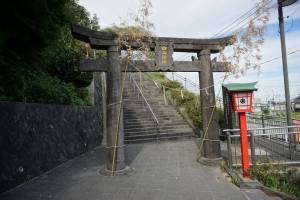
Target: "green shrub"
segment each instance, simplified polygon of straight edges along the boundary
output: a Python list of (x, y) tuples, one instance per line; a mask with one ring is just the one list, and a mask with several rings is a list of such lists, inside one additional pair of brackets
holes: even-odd
[(77, 88), (71, 83), (67, 83), (63, 82), (55, 76), (51, 76), (42, 72), (37, 73), (31, 73), (29, 77), (30, 77), (30, 81), (28, 80), (26, 88), (26, 101), (30, 102), (45, 103), (61, 104), (74, 105), (89, 105), (88, 94), (87, 89), (81, 88)]
[(256, 165), (251, 167), (249, 171), (250, 175), (254, 178), (255, 178), (262, 183), (267, 186), (297, 197), (300, 197), (300, 175), (299, 171), (295, 168), (290, 168), (285, 165), (279, 165), (263, 164), (261, 165)]
[(261, 108), (262, 114), (267, 115), (271, 114), (270, 113), (270, 109), (266, 107), (263, 107)]
[(165, 80), (166, 79), (165, 75), (159, 72), (149, 72), (148, 74), (152, 80), (154, 80), (160, 82)]
[[(79, 71), (79, 60), (84, 57), (84, 43), (74, 39), (71, 33), (70, 24), (75, 23), (98, 30), (100, 29), (97, 17), (89, 14), (84, 7), (80, 6), (77, 0), (60, 1), (54, 0), (40, 0), (29, 3), (24, 1), (18, 2), (18, 6), (13, 1), (7, 1), (3, 7), (5, 11), (10, 12), (8, 18), (1, 18), (2, 26), (0, 33), (0, 101), (15, 101), (79, 105), (88, 105), (86, 89), (82, 89), (90, 84), (93, 78), (92, 73), (84, 73)], [(9, 11), (14, 10), (14, 12)]]
[(225, 119), (224, 110), (221, 108), (216, 108), (216, 110), (218, 117), (220, 128), (223, 129), (225, 128)]
[[(65, 83), (55, 76), (52, 76), (44, 72), (40, 71), (22, 71), (22, 73), (20, 72), (16, 75), (15, 84), (14, 83), (15, 88), (12, 88), (11, 91), (6, 91), (0, 87), (0, 101), (19, 101), (37, 103), (62, 104), (73, 105), (90, 105), (88, 93), (87, 89), (83, 88), (79, 88), (75, 87), (72, 83)], [(10, 93), (13, 96), (9, 96)]]

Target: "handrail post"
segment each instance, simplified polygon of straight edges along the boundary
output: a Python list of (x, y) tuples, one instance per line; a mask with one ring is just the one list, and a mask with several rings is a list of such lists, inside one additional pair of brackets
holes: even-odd
[(164, 85), (163, 87), (164, 101), (165, 105), (167, 105), (166, 95), (166, 91)]
[[(160, 134), (157, 122), (156, 124), (156, 128), (157, 132), (156, 138), (158, 143), (160, 140)], [(155, 121), (154, 120), (154, 122), (155, 122)]]
[(293, 139), (297, 139), (293, 137), (297, 134), (294, 134), (294, 128), (293, 128), (290, 126), (288, 126), (287, 131), (288, 129), (288, 134), (287, 136), (289, 144), (290, 161), (291, 160), (295, 159), (294, 158), (294, 153), (296, 146), (296, 140)]
[(140, 77), (139, 75), (140, 79), (140, 87), (141, 91), (143, 91), (142, 84), (142, 73), (141, 72), (139, 73)]
[(256, 164), (255, 151), (255, 140), (254, 131), (249, 131), (250, 135), (250, 142), (251, 156), (252, 165), (255, 165)]
[[(265, 121), (266, 119), (264, 114), (262, 114), (261, 117), (262, 124), (262, 128), (263, 128), (267, 127), (265, 125)], [(263, 134), (266, 134), (266, 130), (264, 128), (263, 130)], [(271, 135), (270, 136), (269, 134), (268, 139), (271, 139)]]
[(232, 157), (231, 142), (231, 138), (229, 130), (227, 133), (226, 131), (227, 141), (227, 148), (228, 152), (227, 150), (228, 156), (228, 163), (227, 163), (229, 168), (232, 169)]

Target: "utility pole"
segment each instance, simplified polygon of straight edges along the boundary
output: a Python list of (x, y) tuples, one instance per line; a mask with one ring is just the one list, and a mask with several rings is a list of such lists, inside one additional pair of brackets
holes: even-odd
[(286, 108), (287, 122), (288, 126), (291, 126), (293, 122), (292, 123), (291, 106), (290, 96), (289, 85), (288, 70), (287, 61), (287, 57), (285, 39), (284, 21), (283, 12), (283, 7), (288, 6), (298, 1), (296, 0), (278, 0), (278, 14), (279, 20), (280, 36), (281, 42), (282, 60), (283, 68), (284, 80), (285, 92)]

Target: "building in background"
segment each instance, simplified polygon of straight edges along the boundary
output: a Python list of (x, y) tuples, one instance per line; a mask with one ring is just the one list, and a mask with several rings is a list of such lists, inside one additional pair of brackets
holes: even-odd
[(300, 112), (300, 95), (298, 95), (293, 101), (293, 110), (296, 112)]

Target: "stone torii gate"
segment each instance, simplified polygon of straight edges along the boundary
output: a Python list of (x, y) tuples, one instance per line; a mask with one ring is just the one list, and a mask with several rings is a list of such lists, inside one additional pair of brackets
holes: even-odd
[[(222, 63), (211, 59), (211, 54), (220, 52), (225, 46), (230, 45), (231, 37), (220, 38), (216, 39), (200, 39), (178, 38), (153, 37), (147, 44), (151, 51), (155, 51), (156, 59), (149, 61), (143, 61), (133, 60), (128, 63), (127, 68), (127, 72), (155, 72), (160, 71), (183, 72), (199, 72), (202, 120), (203, 120), (203, 131), (208, 126), (215, 103), (215, 97), (213, 76), (213, 72), (227, 72), (227, 63)], [(124, 60), (120, 59), (120, 54), (121, 50), (126, 50), (126, 47), (120, 46), (116, 34), (106, 32), (96, 31), (77, 25), (72, 25), (72, 33), (75, 38), (88, 43), (94, 49), (103, 50), (107, 50), (107, 57), (98, 59), (85, 59), (80, 62), (80, 71), (99, 72), (107, 72), (107, 137), (107, 146), (111, 147), (115, 145), (114, 143), (116, 131), (118, 131), (117, 151), (114, 171), (120, 172), (126, 170), (125, 162), (124, 145), (123, 112), (121, 109), (120, 121), (118, 115), (121, 104), (121, 90), (122, 74), (125, 70)], [(203, 161), (212, 162), (221, 158), (221, 154), (219, 136), (219, 127), (216, 114), (214, 113), (208, 130), (207, 139), (209, 139), (204, 141), (202, 159)], [(193, 61), (173, 61), (172, 56), (173, 52), (182, 52), (197, 53), (198, 59)], [(112, 148), (108, 148), (106, 169), (108, 172), (112, 170), (113, 156)], [(140, 47), (138, 43), (132, 42), (131, 48), (136, 49)], [(117, 126), (118, 122), (120, 122), (118, 129)]]

